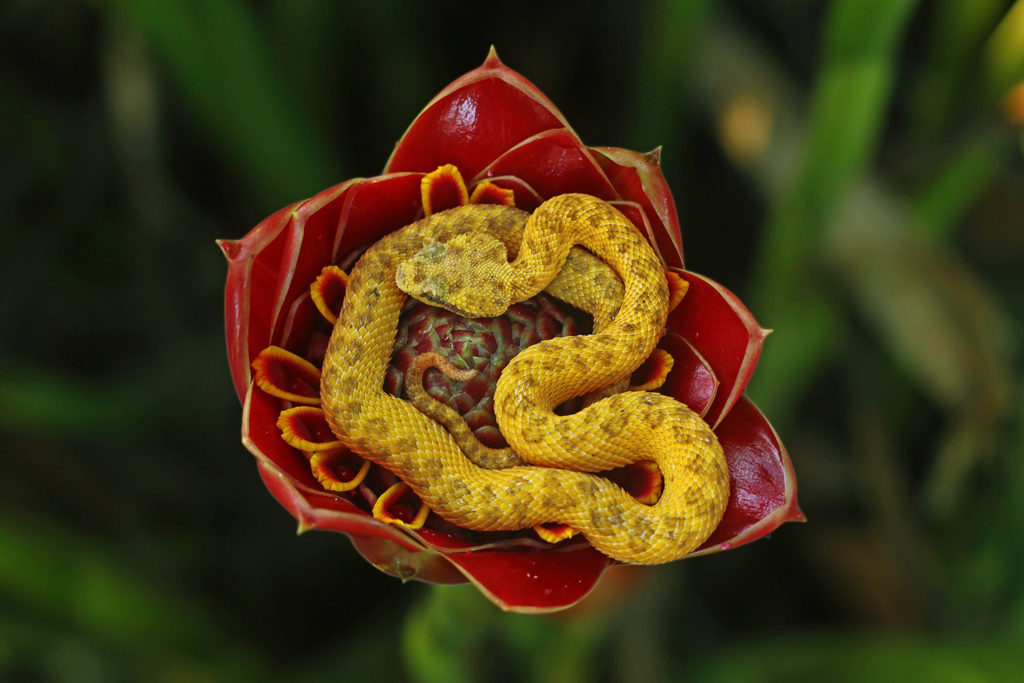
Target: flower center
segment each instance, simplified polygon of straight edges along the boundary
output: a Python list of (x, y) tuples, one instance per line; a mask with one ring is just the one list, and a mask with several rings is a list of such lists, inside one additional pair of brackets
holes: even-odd
[[(384, 389), (393, 395), (409, 398), (405, 385), (406, 375), (414, 360), (422, 354), (437, 353), (461, 369), (476, 370), (477, 374), (472, 379), (463, 381), (451, 379), (435, 368), (428, 369), (423, 378), (424, 387), (433, 398), (446, 404), (461, 415), (481, 443), (492, 448), (502, 448), (508, 445), (499, 430), (495, 418), (493, 400), (495, 386), (501, 372), (513, 357), (527, 347), (547, 339), (586, 333), (589, 327), (586, 317), (571, 307), (542, 293), (530, 300), (514, 304), (503, 314), (494, 318), (468, 319), (443, 309), (412, 301), (406, 306), (400, 321), (392, 361), (385, 379)], [(565, 406), (570, 410), (579, 406)]]

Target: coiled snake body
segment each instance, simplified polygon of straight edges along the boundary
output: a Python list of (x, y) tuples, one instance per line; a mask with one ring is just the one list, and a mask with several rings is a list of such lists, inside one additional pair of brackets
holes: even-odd
[[(729, 495), (728, 472), (720, 445), (710, 427), (687, 407), (669, 396), (639, 390), (606, 397), (572, 415), (558, 416), (552, 410), (566, 399), (604, 387), (630, 374), (654, 350), (665, 324), (669, 296), (662, 265), (641, 234), (611, 205), (586, 195), (563, 195), (546, 201), (532, 215), (502, 206), (467, 206), (435, 214), (387, 236), (369, 248), (351, 272), (343, 308), (332, 334), (322, 372), (321, 394), (329, 425), (344, 445), (386, 468), (408, 484), (433, 511), (461, 527), (479, 530), (515, 530), (547, 523), (565, 523), (577, 529), (601, 552), (626, 563), (657, 563), (677, 559), (697, 548), (718, 525)], [(623, 302), (612, 322), (596, 334), (548, 340), (524, 350), (503, 370), (495, 392), (495, 412), (504, 437), (527, 465), (494, 470), (477, 467), (462, 452), (449, 432), (405, 401), (382, 391), (405, 293), (468, 316), (499, 315), (509, 304), (537, 294), (558, 274), (571, 247), (578, 244), (588, 249), (618, 272), (624, 284)], [(592, 474), (642, 460), (654, 460), (663, 475), (663, 494), (654, 505), (643, 505), (614, 483)], [(511, 264), (505, 253), (519, 251)]]

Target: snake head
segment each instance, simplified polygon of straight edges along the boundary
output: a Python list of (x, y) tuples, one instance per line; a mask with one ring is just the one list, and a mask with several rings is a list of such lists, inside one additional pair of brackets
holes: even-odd
[(425, 303), (441, 307), (467, 318), (496, 316), (502, 314), (511, 304), (508, 283), (511, 273), (505, 245), (495, 238), (483, 232), (467, 232), (455, 236), (446, 243), (430, 240), (414, 255), (397, 266), (396, 281), (399, 288), (407, 294)]

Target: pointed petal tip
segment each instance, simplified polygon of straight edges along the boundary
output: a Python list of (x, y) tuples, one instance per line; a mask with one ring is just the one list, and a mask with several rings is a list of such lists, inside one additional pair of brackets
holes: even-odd
[(241, 240), (217, 239), (215, 242), (222, 252), (226, 259), (230, 260), (234, 260), (237, 256), (241, 249)]
[(660, 145), (655, 148), (649, 152), (644, 155), (648, 162), (655, 166), (660, 166), (661, 162), (662, 146)]
[(497, 52), (495, 46), (491, 44), (486, 58), (483, 64), (484, 67), (496, 67), (503, 66), (503, 63), (499, 57)]
[(765, 328), (758, 326), (758, 331), (757, 329), (756, 336), (762, 341), (775, 331), (771, 328)]

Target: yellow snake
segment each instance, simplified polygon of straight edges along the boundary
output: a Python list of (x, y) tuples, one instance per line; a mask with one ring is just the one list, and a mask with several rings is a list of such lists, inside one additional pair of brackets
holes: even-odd
[[(665, 325), (669, 294), (662, 265), (641, 234), (611, 205), (586, 195), (563, 195), (546, 201), (531, 215), (503, 206), (466, 206), (435, 214), (386, 236), (369, 248), (351, 272), (343, 308), (334, 328), (321, 375), (321, 397), (329, 425), (344, 445), (387, 469), (406, 482), (433, 511), (456, 525), (475, 530), (516, 530), (548, 523), (565, 523), (580, 531), (598, 551), (626, 563), (658, 563), (677, 559), (695, 549), (710, 535), (724, 512), (729, 492), (728, 472), (720, 445), (708, 425), (686, 406), (663, 394), (635, 391), (608, 396), (572, 415), (557, 416), (552, 409), (566, 399), (612, 384), (631, 373), (652, 351)], [(405, 295), (399, 284), (424, 300), (472, 317), (501, 314), (509, 304), (537, 294), (559, 273), (571, 247), (578, 244), (590, 250), (620, 275), (624, 288), (622, 303), (611, 322), (596, 334), (548, 340), (522, 351), (504, 370), (496, 387), (495, 410), (503, 436), (528, 464), (501, 469), (480, 469), (464, 455), (449, 432), (404, 400), (385, 393), (382, 388)], [(664, 491), (655, 505), (643, 505), (615, 484), (592, 473), (640, 461), (653, 460), (662, 472)], [(511, 264), (506, 253), (519, 251)]]

